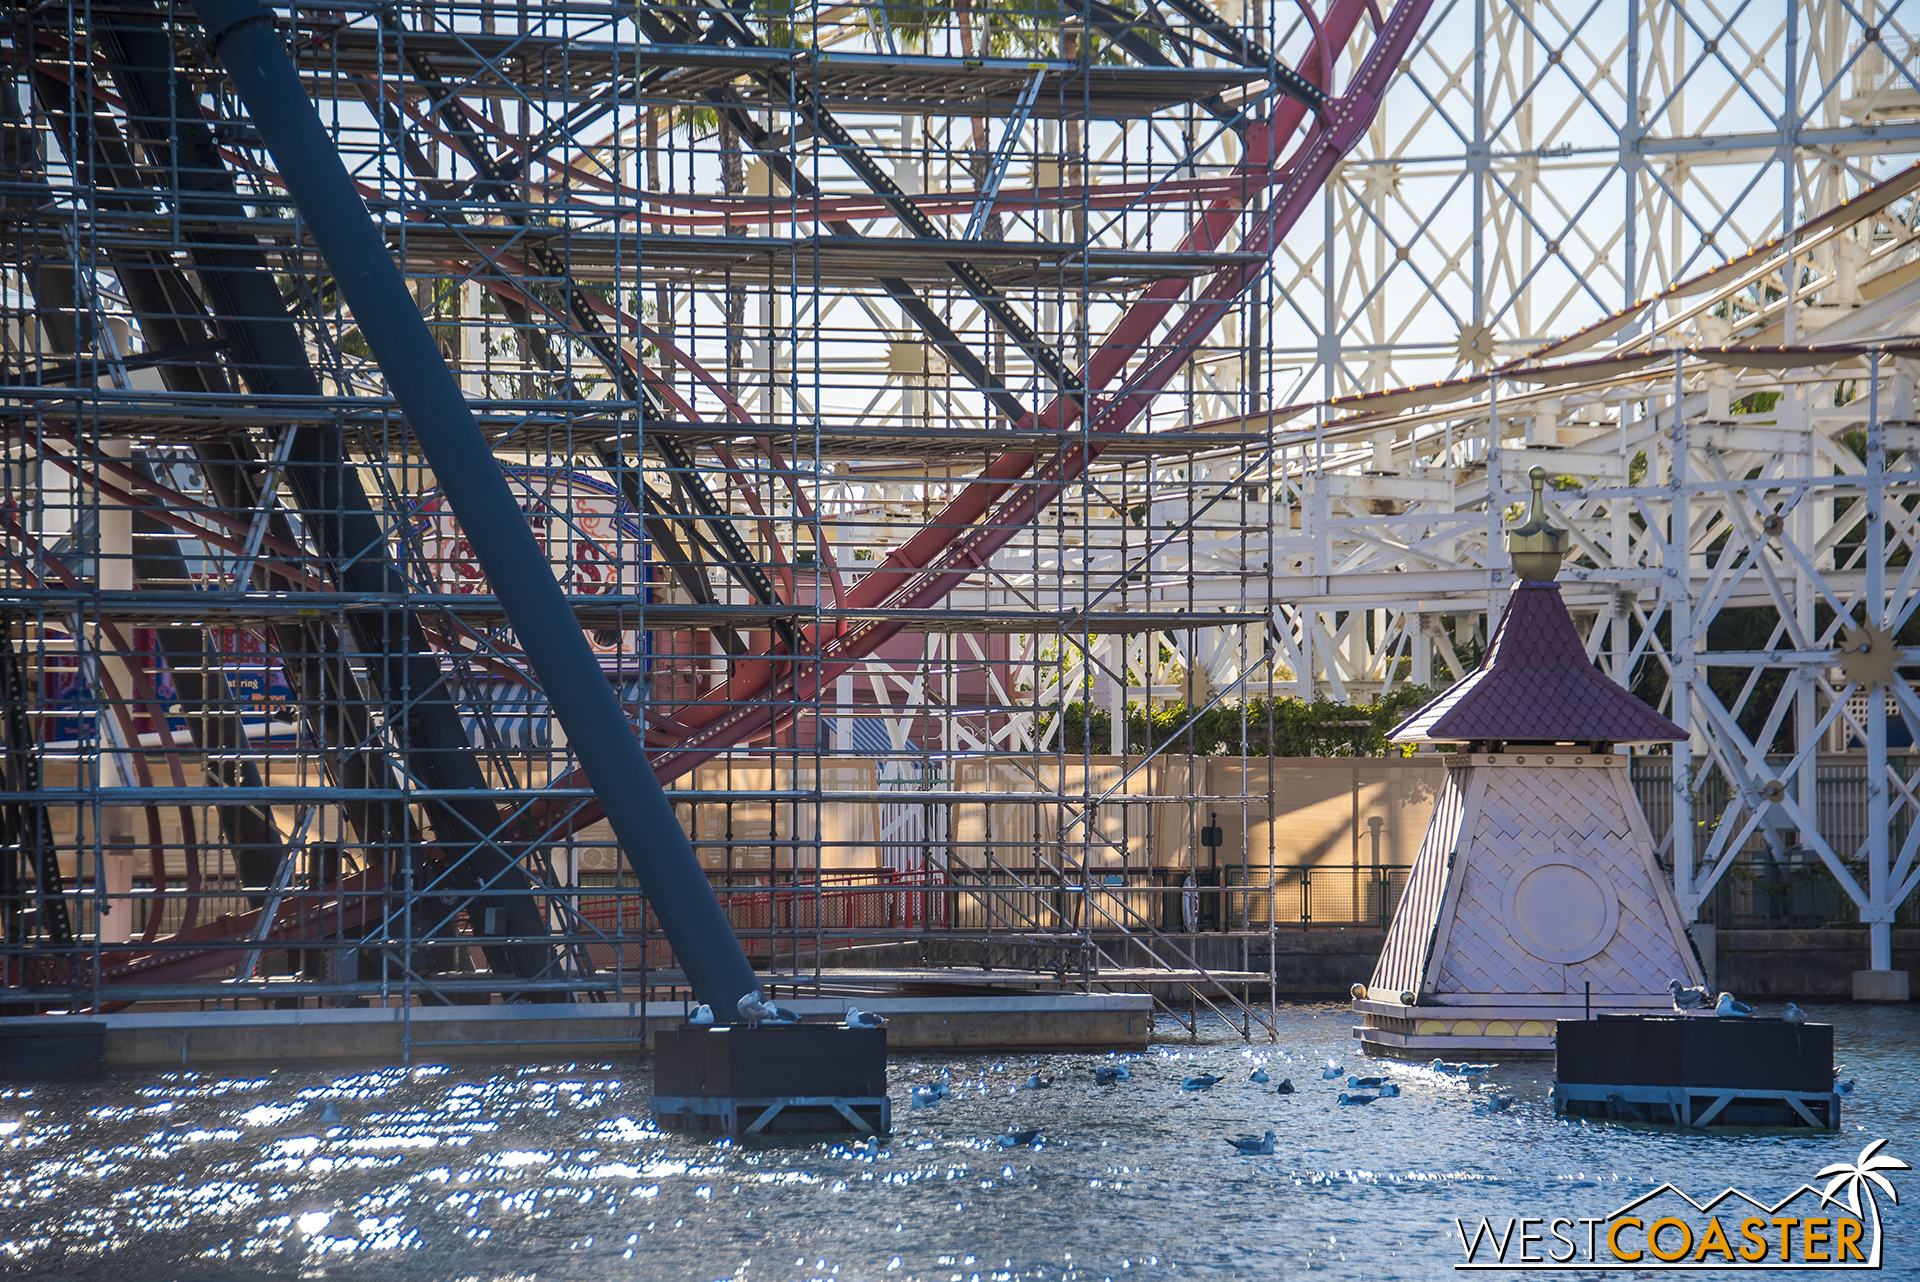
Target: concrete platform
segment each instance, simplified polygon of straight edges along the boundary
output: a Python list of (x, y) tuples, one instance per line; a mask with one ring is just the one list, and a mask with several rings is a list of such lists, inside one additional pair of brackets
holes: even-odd
[[(1076, 970), (1068, 970), (1062, 979), (1053, 971), (953, 967), (931, 968), (823, 968), (820, 973), (820, 987), (852, 990), (924, 987), (1004, 987), (1049, 990), (1091, 982), (1102, 985), (1201, 984), (1212, 982), (1238, 985), (1267, 983), (1266, 972), (1231, 970), (1221, 971), (1140, 967), (1104, 967), (1085, 976)], [(774, 973), (762, 975), (767, 985), (784, 987), (791, 982)], [(796, 982), (812, 987), (811, 973), (801, 973)]]
[[(636, 1057), (659, 1029), (683, 1025), (688, 1008), (680, 1003), (612, 1003), (412, 1008), (134, 1012), (86, 1017), (88, 1025), (103, 1025), (100, 1067), (105, 1071), (181, 1068), (250, 1068), (271, 1065), (390, 1065), (461, 1060), (541, 1061), (557, 1059), (620, 1060)], [(862, 998), (857, 1005), (889, 1019), (889, 1045), (897, 1050), (1145, 1049), (1153, 1028), (1152, 999), (1145, 994), (1027, 994), (1000, 996)], [(842, 999), (782, 998), (779, 1002), (810, 1020), (838, 1021), (849, 1003)], [(41, 1037), (61, 1016), (0, 1018), (0, 1041)], [(7, 1060), (8, 1072), (32, 1073), (32, 1066)]]

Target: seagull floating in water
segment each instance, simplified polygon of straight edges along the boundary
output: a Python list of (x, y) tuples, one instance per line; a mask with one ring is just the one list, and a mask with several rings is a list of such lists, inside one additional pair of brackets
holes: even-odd
[(688, 1021), (690, 1025), (703, 1026), (709, 1026), (715, 1023), (714, 1013), (710, 1005), (702, 1004), (695, 1008)]
[(1476, 1076), (1490, 1071), (1495, 1065), (1488, 1063), (1470, 1063), (1464, 1062), (1452, 1063), (1436, 1058), (1427, 1065), (1430, 1071), (1462, 1077)]
[(1489, 1111), (1503, 1111), (1512, 1105), (1514, 1101), (1513, 1097), (1494, 1094), (1484, 1098)]
[(1343, 1075), (1343, 1066), (1330, 1058), (1326, 1066), (1322, 1069), (1321, 1076), (1323, 1080), (1334, 1080)]
[(1853, 1093), (1855, 1086), (1855, 1079), (1848, 1079), (1844, 1081), (1836, 1080), (1835, 1087), (1835, 1092), (1840, 1095), (1845, 1096)]
[(1099, 1066), (1094, 1069), (1094, 1080), (1097, 1085), (1111, 1085), (1119, 1081), (1130, 1079), (1130, 1070), (1124, 1066)]
[(1731, 993), (1721, 992), (1718, 997), (1714, 1013), (1719, 1017), (1745, 1018), (1752, 1015), (1752, 1007), (1735, 999)]
[(1388, 1079), (1384, 1076), (1376, 1076), (1362, 1077), (1350, 1075), (1347, 1079), (1347, 1084), (1350, 1089), (1357, 1089), (1361, 1088), (1376, 1089), (1381, 1087)]
[(1668, 986), (1672, 999), (1672, 1008), (1675, 1012), (1690, 1014), (1707, 1009), (1713, 1004), (1713, 997), (1705, 987), (1687, 987), (1678, 979), (1670, 979)]
[(1248, 1137), (1238, 1138), (1225, 1138), (1225, 1142), (1232, 1146), (1241, 1153), (1247, 1155), (1272, 1155), (1274, 1151), (1275, 1132), (1268, 1129), (1261, 1138)]
[(944, 1084), (937, 1086), (915, 1086), (910, 1093), (910, 1102), (912, 1107), (930, 1107), (936, 1104), (942, 1099), (948, 1097), (948, 1088)]
[(320, 1114), (319, 1121), (323, 1124), (339, 1124), (343, 1121), (336, 1103), (329, 1098), (324, 1104)]
[(1043, 1079), (1036, 1072), (1029, 1077), (1024, 1085), (1026, 1089), (1033, 1090), (1050, 1088), (1055, 1078), (1050, 1076)]
[(1267, 1084), (1270, 1080), (1268, 1073), (1262, 1068), (1256, 1067), (1250, 1075), (1249, 1080), (1259, 1084)]
[(998, 1137), (998, 1142), (1005, 1147), (1019, 1147), (1031, 1145), (1037, 1141), (1043, 1132), (1041, 1128), (1017, 1130), (1010, 1126), (1006, 1133)]
[(1183, 1090), (1200, 1090), (1210, 1088), (1224, 1079), (1208, 1073), (1200, 1073), (1185, 1077), (1181, 1085)]
[(1399, 1087), (1391, 1081), (1384, 1081), (1378, 1089), (1379, 1098), (1398, 1098), (1401, 1094)]
[(801, 1023), (799, 1015), (765, 999), (761, 992), (757, 989), (744, 994), (737, 1003), (737, 1012), (750, 1026), (763, 1023), (780, 1025)]
[(1805, 1023), (1807, 1019), (1805, 1012), (1794, 1003), (1789, 1001), (1783, 1017), (1787, 1022), (1797, 1024)]
[(1350, 1094), (1343, 1092), (1338, 1096), (1338, 1104), (1343, 1105), (1365, 1105), (1373, 1103), (1379, 1097), (1374, 1095)]
[(883, 1028), (887, 1026), (887, 1020), (875, 1013), (862, 1011), (851, 1006), (847, 1011), (844, 1022), (846, 1028)]
[(1276, 1088), (1276, 1093), (1282, 1095), (1296, 1093), (1296, 1089), (1289, 1079), (1283, 1079)]

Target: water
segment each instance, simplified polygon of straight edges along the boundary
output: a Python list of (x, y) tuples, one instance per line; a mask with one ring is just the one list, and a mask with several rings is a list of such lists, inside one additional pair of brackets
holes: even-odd
[[(1460, 1257), (1453, 1216), (1599, 1215), (1666, 1179), (1701, 1198), (1730, 1184), (1777, 1197), (1883, 1136), (1891, 1153), (1920, 1165), (1920, 1010), (1812, 1006), (1811, 1017), (1837, 1025), (1838, 1058), (1858, 1081), (1841, 1134), (1692, 1134), (1555, 1120), (1546, 1102), (1551, 1070), (1541, 1063), (1498, 1069), (1488, 1080), (1517, 1102), (1495, 1113), (1464, 1082), (1400, 1068), (1404, 1097), (1343, 1109), (1318, 1069), (1331, 1057), (1362, 1076), (1380, 1066), (1355, 1054), (1343, 1005), (1286, 1007), (1278, 1047), (1248, 1047), (1223, 1029), (1128, 1060), (1133, 1079), (1108, 1089), (1091, 1085), (1092, 1055), (897, 1055), (892, 1068), (897, 1130), (875, 1156), (848, 1142), (733, 1143), (653, 1132), (647, 1123), (648, 1073), (627, 1065), (556, 1065), (120, 1076), (87, 1083), (0, 1087), (0, 1273), (163, 1282), (168, 1279), (888, 1279), (946, 1282), (1160, 1278), (1276, 1278), (1308, 1273), (1363, 1279), (1446, 1277)], [(1893, 1174), (1901, 1205), (1886, 1207), (1888, 1275), (1920, 1275), (1920, 1172)], [(1274, 1157), (1239, 1157), (1221, 1140), (1273, 1129), (1280, 1135)], [(907, 1089), (946, 1076), (953, 1097), (928, 1110), (907, 1107)], [(1245, 1080), (1256, 1063), (1300, 1088), (1287, 1098)], [(995, 1141), (1010, 1126), (1044, 1128), (1036, 1146), (1007, 1149)], [(1181, 1092), (1180, 1078), (1206, 1069), (1229, 1079), (1207, 1092)], [(1018, 1090), (1037, 1065), (1052, 1089)], [(332, 1101), (341, 1123), (320, 1121)]]

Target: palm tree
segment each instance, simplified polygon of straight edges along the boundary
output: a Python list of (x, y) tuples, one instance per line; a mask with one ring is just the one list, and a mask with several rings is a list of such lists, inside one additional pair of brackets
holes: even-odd
[(1877, 1202), (1873, 1189), (1878, 1186), (1896, 1206), (1898, 1199), (1896, 1189), (1880, 1171), (1911, 1170), (1909, 1163), (1878, 1152), (1889, 1141), (1883, 1138), (1875, 1141), (1862, 1150), (1855, 1163), (1835, 1163), (1819, 1171), (1816, 1178), (1833, 1177), (1822, 1195), (1822, 1205), (1837, 1201), (1836, 1193), (1844, 1186), (1846, 1204), (1856, 1217), (1862, 1216), (1861, 1195), (1863, 1188), (1873, 1227), (1874, 1263), (1878, 1262), (1881, 1225)]

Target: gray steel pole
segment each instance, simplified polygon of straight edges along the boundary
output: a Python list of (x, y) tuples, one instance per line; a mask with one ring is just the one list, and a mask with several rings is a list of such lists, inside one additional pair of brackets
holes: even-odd
[(512, 625), (699, 1000), (728, 1020), (741, 996), (758, 988), (757, 980), (606, 677), (602, 671), (434, 339), (283, 49), (269, 12), (253, 0), (194, 0), (213, 51), (232, 80), (402, 410)]

